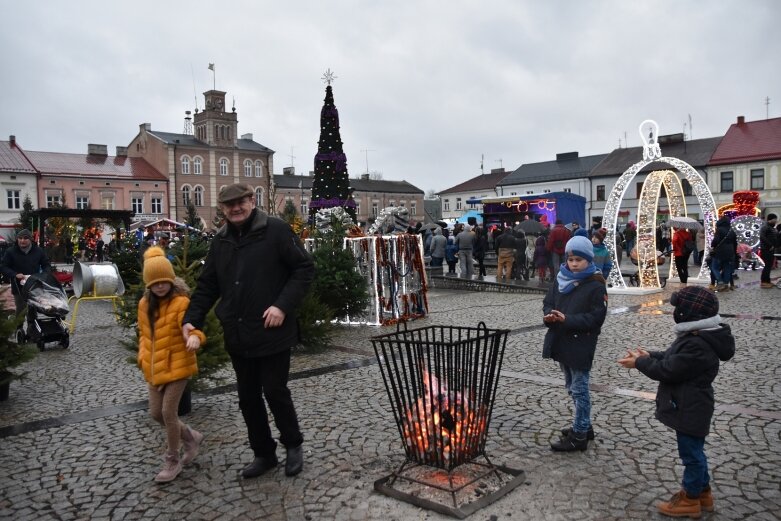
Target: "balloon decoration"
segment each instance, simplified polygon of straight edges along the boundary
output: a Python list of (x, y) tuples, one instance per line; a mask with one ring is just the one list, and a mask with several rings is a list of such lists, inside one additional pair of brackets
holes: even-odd
[(375, 221), (368, 231), (368, 235), (373, 235), (378, 233), (383, 234), (406, 233), (409, 226), (409, 210), (405, 207), (388, 207), (381, 210)]
[(339, 206), (318, 210), (315, 215), (315, 225), (321, 233), (328, 233), (332, 232), (332, 220), (335, 219), (342, 224), (345, 229), (350, 229), (356, 225), (352, 218), (343, 207)]

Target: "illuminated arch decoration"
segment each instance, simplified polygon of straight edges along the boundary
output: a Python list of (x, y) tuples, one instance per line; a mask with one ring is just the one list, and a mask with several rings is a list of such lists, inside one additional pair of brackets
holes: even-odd
[[(607, 200), (603, 217), (603, 226), (608, 230), (604, 243), (607, 247), (613, 262), (613, 267), (608, 277), (611, 293), (627, 293), (659, 291), (661, 287), (656, 273), (656, 286), (649, 286), (633, 289), (627, 288), (617, 261), (615, 238), (618, 214), (624, 195), (638, 172), (651, 163), (656, 162), (665, 163), (677, 169), (691, 185), (703, 215), (706, 244), (710, 244), (715, 231), (716, 213), (715, 202), (706, 182), (692, 166), (680, 159), (662, 156), (658, 140), (658, 124), (652, 120), (644, 120), (638, 128), (643, 144), (643, 160), (631, 166), (622, 174), (613, 187)], [(709, 269), (704, 262), (698, 276), (689, 282), (709, 283)], [(650, 214), (638, 213), (638, 222), (642, 219), (656, 225), (656, 208), (653, 208)], [(645, 284), (651, 284), (650, 275)], [(655, 236), (653, 247), (655, 253)]]

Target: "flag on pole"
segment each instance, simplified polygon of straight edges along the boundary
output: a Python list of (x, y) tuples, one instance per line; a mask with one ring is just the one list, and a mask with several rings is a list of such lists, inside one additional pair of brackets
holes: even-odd
[(216, 70), (215, 69), (215, 64), (213, 63), (209, 63), (208, 65), (208, 69), (212, 71)]

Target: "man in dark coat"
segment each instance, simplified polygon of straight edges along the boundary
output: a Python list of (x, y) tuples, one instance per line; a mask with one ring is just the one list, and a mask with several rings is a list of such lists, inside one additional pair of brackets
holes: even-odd
[(32, 234), (28, 229), (23, 229), (17, 234), (15, 244), (6, 250), (0, 269), (11, 283), (12, 291), (16, 308), (16, 314), (19, 315), (24, 311), (26, 304), (21, 292), (21, 287), (29, 275), (51, 269), (51, 265), (44, 251), (32, 241)]
[(728, 216), (724, 215), (716, 222), (716, 230), (711, 245), (712, 250), (711, 257), (712, 261), (711, 268), (715, 276), (717, 284), (716, 288), (716, 292), (729, 291), (731, 288), (732, 276), (735, 265), (735, 259), (737, 247), (737, 236), (731, 228), (730, 220)]
[(552, 264), (552, 276), (555, 278), (559, 272), (560, 266), (564, 259), (565, 249), (566, 244), (573, 235), (563, 224), (562, 220), (556, 220), (555, 225), (551, 230), (546, 243), (546, 248), (550, 255)]
[(676, 339), (665, 352), (649, 352), (642, 349), (630, 350), (618, 363), (627, 368), (636, 368), (650, 378), (659, 382), (656, 398), (656, 417), (660, 422), (676, 431), (679, 455), (685, 467), (682, 480), (682, 490), (674, 495), (670, 502), (661, 502), (656, 506), (662, 514), (674, 517), (700, 517), (702, 510), (713, 511), (713, 504), (707, 460), (704, 450), (705, 439), (709, 432), (715, 402), (712, 384), (718, 373), (720, 361), (730, 360), (735, 354), (735, 340), (728, 325), (721, 323), (718, 298), (711, 292), (698, 286), (689, 286), (671, 295), (670, 303), (675, 307), (673, 314)]
[(276, 443), (272, 436), (263, 395), (268, 403), (287, 453), (285, 474), (292, 477), (302, 471), (303, 463), (303, 440), (288, 384), (291, 350), (298, 342), (299, 334), (295, 310), (305, 296), (314, 277), (314, 262), (299, 239), (285, 222), (255, 208), (254, 190), (244, 183), (226, 186), (219, 194), (218, 201), (227, 221), (214, 237), (183, 323), (185, 338), (193, 328), (202, 329), (207, 313), (219, 299), (215, 311), (223, 327), (226, 350), (230, 353), (237, 380), (239, 402), (255, 459), (241, 471), (244, 478), (257, 477), (277, 465)]
[(777, 220), (777, 214), (771, 213), (767, 215), (766, 223), (764, 223), (760, 229), (760, 248), (761, 256), (764, 266), (762, 270), (760, 279), (762, 288), (773, 288), (770, 276), (775, 257), (774, 256), (775, 248), (779, 246), (778, 233), (775, 228)]

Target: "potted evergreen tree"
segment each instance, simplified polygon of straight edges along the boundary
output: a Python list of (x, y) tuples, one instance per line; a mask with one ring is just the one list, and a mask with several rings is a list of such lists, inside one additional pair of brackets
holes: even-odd
[[(21, 364), (34, 358), (38, 350), (32, 344), (16, 344), (15, 339), (15, 332), (24, 319), (24, 314), (17, 317), (14, 313), (9, 314), (5, 304), (4, 296), (0, 294), (0, 401), (8, 400), (10, 384), (13, 380), (23, 379), (25, 373), (18, 373), (11, 370)], [(7, 287), (2, 291), (8, 291)]]

